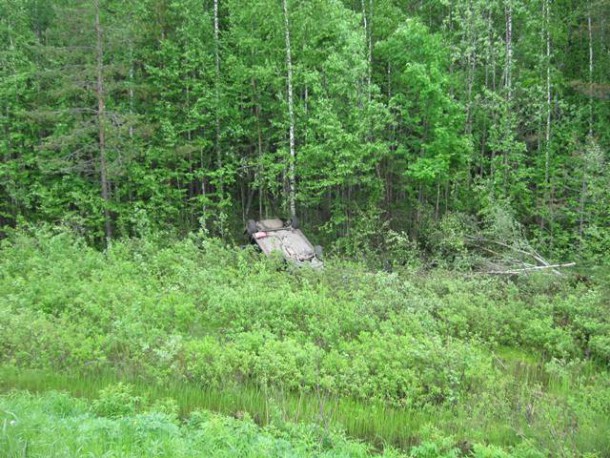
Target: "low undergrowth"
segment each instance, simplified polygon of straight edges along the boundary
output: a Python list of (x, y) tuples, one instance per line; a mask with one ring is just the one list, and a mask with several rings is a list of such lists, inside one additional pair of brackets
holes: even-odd
[[(294, 270), (254, 252), (223, 247), (217, 240), (195, 236), (176, 242), (155, 238), (119, 241), (102, 254), (69, 233), (40, 230), (34, 234), (17, 234), (2, 243), (0, 265), (0, 360), (5, 368), (38, 370), (41, 374), (75, 373), (89, 380), (101, 374), (154, 386), (172, 383), (212, 393), (254, 393), (251, 415), (269, 416), (269, 402), (274, 401), (286, 420), (336, 426), (376, 444), (394, 444), (410, 451), (421, 447), (433, 429), (467, 455), (475, 442), (514, 452), (524, 447), (550, 455), (610, 454), (610, 385), (607, 370), (610, 359), (610, 326), (607, 302), (600, 287), (535, 275), (516, 282), (478, 276), (466, 277), (443, 271), (371, 273), (358, 264), (329, 259), (325, 271)], [(26, 386), (25, 377), (2, 386)], [(316, 405), (317, 417), (299, 404)], [(217, 409), (232, 414), (243, 406), (237, 403), (235, 408)], [(216, 409), (211, 401), (200, 407)]]
[[(8, 457), (58, 457), (75, 456), (158, 457), (272, 457), (343, 456), (370, 457), (369, 447), (364, 444), (348, 440), (340, 434), (322, 430), (314, 426), (288, 424), (273, 424), (261, 429), (244, 413), (240, 420), (206, 411), (195, 411), (182, 421), (177, 417), (175, 406), (171, 400), (150, 405), (130, 393), (127, 386), (120, 385), (101, 393), (101, 397), (91, 402), (74, 398), (62, 393), (52, 392), (39, 396), (22, 393), (0, 397), (0, 421), (4, 425), (0, 432), (0, 455)], [(397, 456), (392, 451), (384, 456)]]
[(117, 456), (124, 457), (311, 457), (368, 457), (373, 456), (413, 458), (439, 457), (454, 458), (465, 454), (480, 458), (535, 458), (545, 456), (526, 441), (507, 452), (496, 446), (456, 440), (454, 436), (442, 436), (434, 427), (427, 428), (421, 441), (406, 453), (386, 446), (382, 450), (373, 448), (370, 444), (348, 438), (335, 428), (318, 425), (288, 422), (275, 418), (263, 427), (257, 425), (245, 410), (238, 415), (228, 416), (205, 410), (194, 410), (184, 417), (179, 416), (176, 401), (170, 398), (152, 400), (134, 394), (132, 386), (120, 383), (101, 390), (94, 400), (75, 398), (63, 392), (50, 391), (38, 396), (23, 391), (0, 395), (0, 454), (10, 458), (25, 457)]

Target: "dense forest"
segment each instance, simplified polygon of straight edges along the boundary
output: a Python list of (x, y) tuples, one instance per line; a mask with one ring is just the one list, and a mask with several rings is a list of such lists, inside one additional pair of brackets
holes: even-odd
[[(260, 457), (529, 458), (610, 456), (610, 157), (610, 0), (0, 0), (0, 457)], [(249, 219), (297, 217), (311, 242), (325, 246), (323, 269), (301, 268), (243, 244)]]
[(424, 249), (435, 244), (434, 234), (469, 232), (498, 223), (498, 213), (509, 219), (546, 254), (561, 257), (568, 251), (599, 260), (610, 248), (607, 151), (610, 145), (610, 3), (606, 0), (416, 0), (263, 0), (252, 2), (229, 0), (144, 0), (136, 1), (0, 0), (0, 225), (6, 229), (28, 222), (57, 222), (78, 231), (98, 246), (115, 237), (139, 235), (162, 228), (181, 234), (200, 228), (213, 235), (236, 240), (248, 218), (297, 214), (318, 240), (348, 254), (364, 243), (383, 250), (389, 234), (399, 234)]

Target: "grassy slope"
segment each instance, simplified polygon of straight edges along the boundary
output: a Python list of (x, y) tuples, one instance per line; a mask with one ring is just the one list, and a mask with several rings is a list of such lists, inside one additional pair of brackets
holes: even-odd
[[(180, 392), (206, 392), (197, 408), (213, 408), (229, 413), (248, 409), (260, 423), (268, 422), (270, 403), (279, 413), (278, 418), (345, 427), (350, 435), (411, 448), (427, 440), (444, 440), (469, 451), (474, 443), (492, 443), (514, 452), (523, 449), (565, 454), (610, 453), (610, 387), (604, 367), (610, 360), (608, 312), (602, 293), (534, 277), (518, 285), (485, 278), (468, 279), (440, 272), (429, 274), (368, 274), (359, 266), (331, 262), (325, 272), (287, 271), (251, 252), (226, 249), (213, 240), (190, 239), (165, 246), (152, 240), (119, 242), (105, 255), (90, 249), (68, 234), (39, 233), (36, 237), (20, 235), (3, 247), (0, 265), (0, 354), (5, 367), (38, 369), (39, 385), (54, 388), (53, 377), (64, 371), (90, 381), (111, 372), (110, 384), (124, 378), (144, 387), (168, 385), (184, 412), (197, 396), (181, 398)], [(27, 378), (5, 370), (3, 386), (28, 386)]]

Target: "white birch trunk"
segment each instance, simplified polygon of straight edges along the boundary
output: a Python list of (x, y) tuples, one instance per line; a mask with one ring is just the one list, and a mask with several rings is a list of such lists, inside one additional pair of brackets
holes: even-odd
[(295, 125), (294, 112), (293, 89), (293, 74), (290, 37), (289, 20), (287, 0), (282, 0), (283, 11), (284, 15), (285, 37), (287, 75), (288, 108), (289, 120), (289, 150), (290, 154), (288, 168), (289, 196), (289, 206), (291, 218), (296, 218), (296, 185), (295, 168), (296, 162), (295, 139)]
[(367, 17), (366, 4), (366, 0), (361, 0), (362, 13), (363, 17), (363, 24), (365, 40), (367, 44), (367, 89), (368, 101), (371, 102), (372, 67), (372, 14), (373, 0), (370, 0), (370, 5), (369, 9), (370, 21)]
[[(503, 135), (512, 135), (512, 121), (511, 123), (513, 94), (512, 77), (513, 55), (512, 32), (513, 23), (512, 18), (512, 0), (507, 0), (505, 8), (506, 20), (506, 44), (505, 78), (506, 100), (507, 110), (505, 114), (506, 129)], [(503, 156), (503, 179), (505, 193), (508, 192), (509, 184), (509, 150), (504, 147)]]

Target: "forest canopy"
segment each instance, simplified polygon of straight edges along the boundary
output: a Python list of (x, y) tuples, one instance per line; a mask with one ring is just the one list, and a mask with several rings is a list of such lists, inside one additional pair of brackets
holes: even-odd
[(481, 229), (499, 209), (520, 225), (523, 234), (547, 254), (561, 257), (568, 251), (599, 260), (610, 250), (608, 149), (610, 144), (610, 60), (608, 31), (610, 4), (607, 0), (498, 0), (493, 2), (478, 0), (260, 0), (253, 2), (230, 0), (142, 0), (136, 1), (0, 0), (0, 233), (25, 222), (63, 224), (81, 233), (98, 246), (108, 239), (162, 229), (182, 233), (202, 228), (213, 235), (236, 239), (248, 218), (297, 214), (317, 239), (347, 253), (361, 240), (383, 247), (391, 228), (424, 249), (434, 243), (432, 234), (455, 229), (455, 222), (469, 221)]

